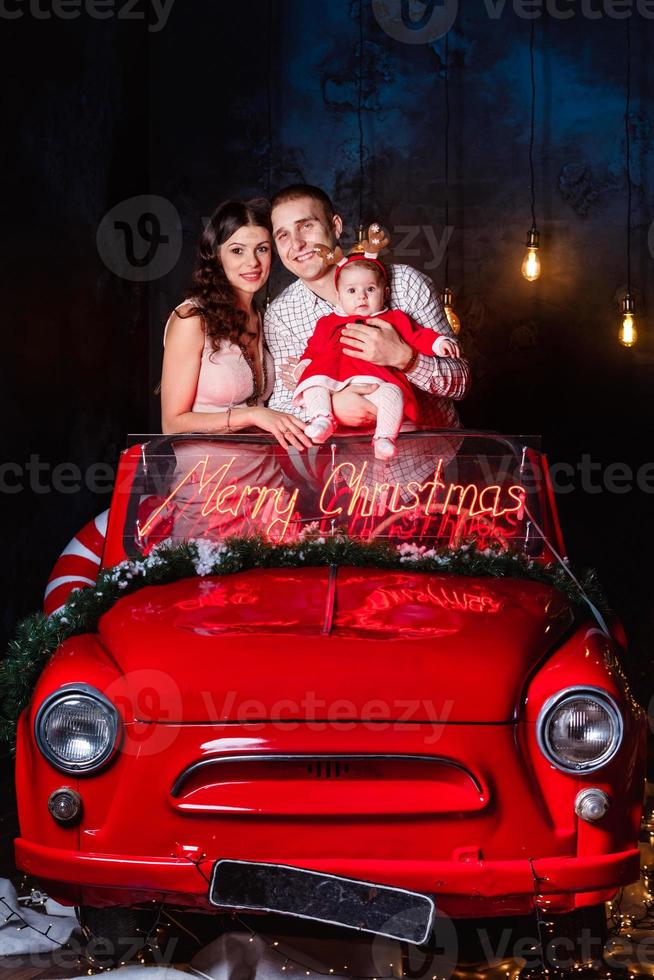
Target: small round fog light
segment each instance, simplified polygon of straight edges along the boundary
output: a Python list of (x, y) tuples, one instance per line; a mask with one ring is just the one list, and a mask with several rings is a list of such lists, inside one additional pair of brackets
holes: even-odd
[(82, 803), (81, 798), (76, 791), (68, 787), (61, 787), (53, 792), (48, 801), (48, 809), (54, 819), (59, 823), (69, 825), (76, 823), (81, 818), (82, 808)]
[(601, 819), (605, 815), (609, 808), (609, 798), (605, 792), (596, 788), (589, 788), (581, 791), (577, 794), (575, 801), (575, 813), (582, 819), (589, 822), (595, 822)]

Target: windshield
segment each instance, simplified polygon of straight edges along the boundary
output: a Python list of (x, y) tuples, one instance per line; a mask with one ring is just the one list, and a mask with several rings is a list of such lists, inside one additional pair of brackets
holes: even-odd
[(122, 540), (126, 554), (146, 553), (162, 540), (206, 539), (220, 541), (232, 536), (263, 536), (275, 542), (292, 542), (309, 532), (325, 535), (343, 533), (360, 540), (383, 539), (433, 547), (455, 547), (474, 540), (480, 548), (493, 545), (534, 556), (545, 555), (540, 527), (548, 534), (556, 528), (545, 461), (537, 449), (537, 440), (450, 430), (401, 434), (396, 459), (382, 462), (375, 460), (368, 437), (341, 437), (301, 453), (287, 453), (266, 435), (153, 437), (130, 451), (139, 455), (133, 479), (117, 481), (116, 495), (127, 494)]

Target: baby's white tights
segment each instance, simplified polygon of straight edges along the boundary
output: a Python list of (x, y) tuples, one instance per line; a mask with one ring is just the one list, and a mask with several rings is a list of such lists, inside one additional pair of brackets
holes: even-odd
[[(377, 415), (374, 438), (375, 457), (379, 459), (390, 459), (396, 454), (395, 442), (403, 421), (404, 397), (401, 389), (396, 385), (389, 382), (381, 382), (375, 391), (364, 396), (377, 407)], [(332, 410), (331, 393), (326, 387), (313, 386), (303, 391), (303, 399), (311, 420), (305, 431), (306, 435), (316, 443), (324, 443), (335, 431), (335, 423)]]

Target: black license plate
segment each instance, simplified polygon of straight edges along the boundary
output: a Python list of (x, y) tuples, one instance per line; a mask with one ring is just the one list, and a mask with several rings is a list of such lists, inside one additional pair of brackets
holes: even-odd
[(435, 913), (435, 903), (430, 896), (398, 888), (281, 865), (221, 859), (215, 864), (209, 894), (211, 904), (224, 908), (285, 914), (371, 933), (419, 945), (426, 941), (431, 931)]

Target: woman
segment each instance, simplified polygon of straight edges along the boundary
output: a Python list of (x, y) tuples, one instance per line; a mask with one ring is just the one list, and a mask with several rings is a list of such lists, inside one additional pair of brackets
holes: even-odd
[(161, 388), (162, 404), (162, 431), (167, 434), (190, 432), (221, 433), (255, 427), (272, 434), (286, 450), (291, 446), (301, 451), (312, 443), (303, 435), (304, 423), (292, 415), (263, 407), (274, 383), (274, 364), (264, 345), (261, 316), (254, 303), (254, 296), (269, 278), (272, 253), (270, 210), (267, 200), (256, 199), (244, 202), (231, 200), (220, 205), (212, 216), (200, 240), (198, 262), (187, 299), (170, 315), (164, 336), (165, 347)]

